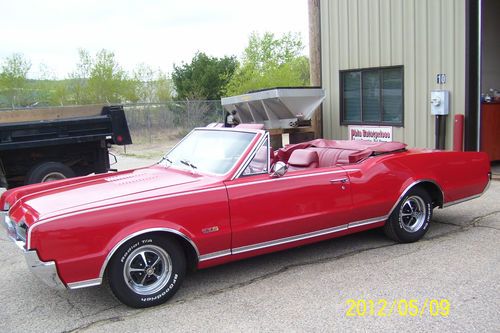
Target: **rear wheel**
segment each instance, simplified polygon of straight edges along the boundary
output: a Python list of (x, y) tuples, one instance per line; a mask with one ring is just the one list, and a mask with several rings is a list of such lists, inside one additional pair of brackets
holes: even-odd
[(432, 215), (432, 200), (428, 193), (423, 188), (413, 188), (403, 197), (390, 216), (384, 227), (384, 231), (388, 237), (398, 242), (413, 242), (422, 238), (427, 231)]
[(108, 268), (108, 280), (110, 288), (116, 297), (126, 305), (137, 308), (143, 308), (162, 304), (175, 294), (183, 280), (185, 274), (186, 264), (184, 253), (176, 240), (170, 237), (163, 237), (156, 235), (141, 235), (127, 242), (117, 250), (112, 259)]
[(27, 174), (25, 180), (25, 184), (31, 184), (38, 183), (47, 182), (69, 178), (76, 176), (74, 172), (70, 167), (58, 162), (44, 162), (34, 166)]

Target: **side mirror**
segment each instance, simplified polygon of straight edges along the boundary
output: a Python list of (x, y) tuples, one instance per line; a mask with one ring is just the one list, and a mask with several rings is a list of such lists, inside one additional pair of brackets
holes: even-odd
[(273, 166), (272, 170), (271, 177), (276, 178), (282, 177), (286, 172), (288, 168), (286, 163), (285, 163), (281, 161), (277, 161)]

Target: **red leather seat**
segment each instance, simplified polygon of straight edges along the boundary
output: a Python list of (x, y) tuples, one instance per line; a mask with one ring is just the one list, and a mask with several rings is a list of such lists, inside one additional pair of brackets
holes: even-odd
[(267, 166), (267, 160), (269, 157), (271, 167), (274, 162), (274, 152), (272, 146), (268, 151), (266, 146), (262, 146), (256, 153), (254, 157), (243, 173), (243, 175), (247, 175), (264, 173), (268, 173)]
[(288, 170), (291, 171), (301, 170), (313, 168), (317, 168), (319, 164), (319, 158), (317, 152), (312, 150), (300, 149), (295, 149), (292, 153), (288, 161), (288, 166), (289, 164)]

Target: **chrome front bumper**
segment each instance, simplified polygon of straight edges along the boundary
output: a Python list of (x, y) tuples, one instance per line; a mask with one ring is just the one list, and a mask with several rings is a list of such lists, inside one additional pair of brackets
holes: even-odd
[(14, 224), (10, 219), (7, 211), (0, 211), (1, 224), (5, 227), (9, 238), (23, 251), (26, 262), (33, 274), (51, 288), (58, 289), (67, 289), (58, 276), (56, 265), (54, 261), (49, 261), (47, 262), (41, 261), (36, 250), (26, 250), (25, 243), (17, 237), (16, 230)]

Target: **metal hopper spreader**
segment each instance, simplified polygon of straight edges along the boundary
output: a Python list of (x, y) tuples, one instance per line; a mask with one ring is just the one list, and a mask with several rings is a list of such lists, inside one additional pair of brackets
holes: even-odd
[(262, 123), (266, 129), (287, 128), (297, 127), (300, 120), (310, 120), (314, 112), (325, 98), (325, 93), (323, 89), (315, 87), (302, 87), (300, 88), (279, 88), (267, 89), (236, 96), (222, 98), (221, 103), (225, 110), (230, 113), (234, 110), (241, 123)]

